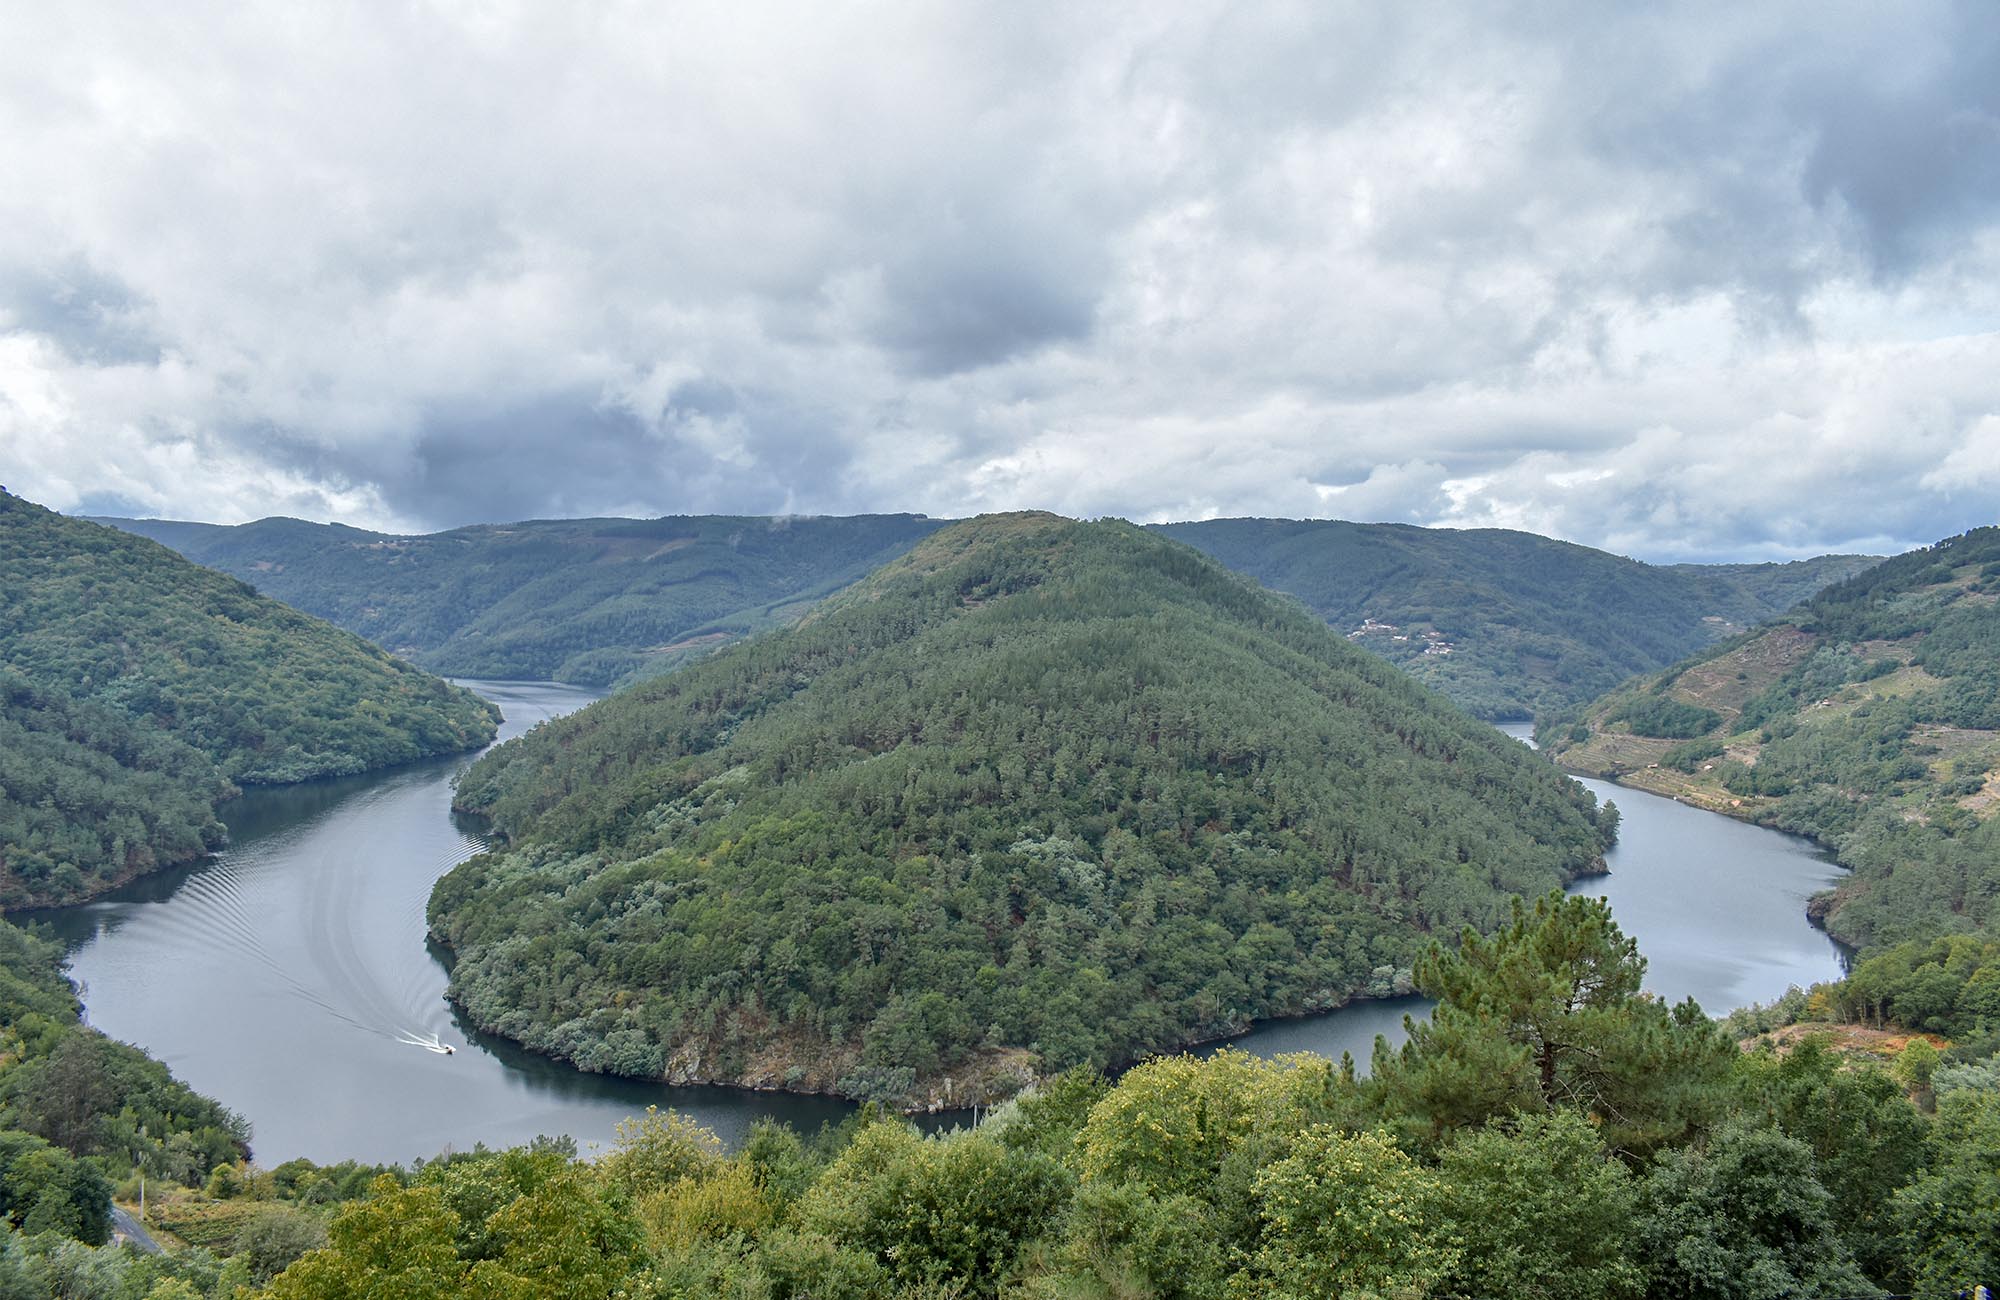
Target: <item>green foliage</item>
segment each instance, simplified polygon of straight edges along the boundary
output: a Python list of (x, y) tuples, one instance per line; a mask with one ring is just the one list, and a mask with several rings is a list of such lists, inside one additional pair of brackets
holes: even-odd
[(1819, 1038), (1809, 1037), (1782, 1055), (1766, 1050), (1748, 1054), (1743, 1061), (1736, 1113), (1750, 1121), (1772, 1126), (1809, 1148), (1819, 1178), (1832, 1197), (1833, 1218), (1851, 1253), (1872, 1277), (1893, 1274), (1890, 1197), (1917, 1174), (1925, 1162), (1926, 1124), (1888, 1071), (1872, 1063), (1843, 1061)]
[(347, 629), (443, 674), (490, 678), (556, 680), (600, 687), (665, 670), (750, 633), (793, 622), (817, 601), (905, 551), (942, 523), (909, 514), (841, 518), (670, 517), (652, 520), (602, 519), (537, 521), (477, 526), (424, 536), (398, 536), (276, 518), (235, 526), (107, 519), (101, 521), (154, 539), (197, 561), (250, 583), (265, 594)]
[(618, 1124), (616, 1143), (600, 1164), (604, 1176), (627, 1196), (635, 1197), (670, 1187), (681, 1180), (703, 1176), (720, 1158), (720, 1145), (712, 1133), (674, 1111), (662, 1112), (649, 1106), (643, 1117), (630, 1118)]
[(71, 902), (153, 868), (200, 857), (224, 840), (215, 806), (240, 784), (288, 782), (353, 772), (481, 746), (496, 733), (493, 707), (346, 634), (132, 535), (58, 515), (0, 492), (0, 855), (0, 906)]
[(1903, 1270), (1902, 1282), (1922, 1292), (1955, 1293), (1971, 1283), (2000, 1275), (2000, 1221), (1995, 1220), (2000, 1201), (2000, 1092), (1962, 1088), (1939, 1098), (1937, 1121), (1929, 1137), (1929, 1169), (1894, 1192), (1893, 1217)]
[(93, 1247), (56, 1232), (22, 1236), (0, 1224), (0, 1298), (7, 1300), (234, 1300), (238, 1286), (248, 1281), (248, 1275), (199, 1248), (158, 1255), (139, 1255), (115, 1244)]
[(1363, 1292), (1423, 1295), (1454, 1269), (1460, 1249), (1440, 1222), (1441, 1181), (1378, 1133), (1347, 1134), (1330, 1125), (1315, 1125), (1299, 1135), (1288, 1153), (1259, 1172), (1253, 1185), (1261, 1231), (1245, 1270), (1231, 1285), (1230, 1295), (1268, 1297), (1272, 1300), (1308, 1300)]
[(1778, 1296), (1844, 1296), (1866, 1294), (1872, 1289), (1847, 1256), (1832, 1212), (1832, 1197), (1820, 1181), (1809, 1147), (1773, 1129), (1729, 1126), (1706, 1145), (1666, 1152), (1639, 1187), (1639, 1209), (1631, 1234), (1636, 1256), (1648, 1261), (1651, 1278), (1648, 1294), (1661, 1300), (1758, 1300)]
[(1148, 1295), (1164, 1300), (1211, 1300), (1224, 1294), (1233, 1268), (1239, 1264), (1245, 1247), (1229, 1240), (1215, 1208), (1199, 1196), (1183, 1193), (1160, 1196), (1128, 1183), (1085, 1181), (1077, 1190), (1055, 1268), (1033, 1293), (1043, 1295)]
[(639, 1226), (592, 1173), (561, 1152), (545, 1147), (526, 1148), (433, 1164), (409, 1187), (387, 1174), (377, 1179), (368, 1198), (344, 1207), (329, 1225), (326, 1246), (306, 1252), (273, 1280), (266, 1294), (286, 1300), (403, 1300), (500, 1297), (513, 1300), (600, 1300), (636, 1270), (642, 1256)]
[[(1781, 613), (1821, 588), (1875, 564), (1871, 557), (1830, 556), (1787, 564), (1654, 566), (1528, 533), (1320, 521), (1234, 519), (1162, 525), (1159, 530), (1280, 591), (1290, 593), (1335, 628), (1346, 633), (1370, 618), (1395, 628), (1358, 635), (1355, 643), (1391, 659), (1478, 717), (1503, 720), (1555, 714), (1602, 694), (1632, 675), (1658, 670), (1727, 633)], [(1434, 633), (1452, 652), (1436, 653), (1425, 633)]]
[[(729, 1297), (744, 1300), (904, 1300), (979, 1295), (1038, 1300), (1246, 1300), (1250, 1297), (1433, 1296), (1442, 1300), (1822, 1296), (1954, 1292), (1991, 1270), (2000, 1091), (1944, 1090), (1934, 1130), (1882, 1068), (1845, 1064), (1810, 1040), (1786, 1055), (1754, 1053), (1709, 1082), (1731, 1118), (1624, 1161), (1605, 1145), (1602, 1118), (1565, 1105), (1447, 1130), (1415, 1148), (1363, 1122), (1351, 1079), (1324, 1060), (1259, 1061), (1237, 1053), (1149, 1062), (1110, 1086), (1077, 1073), (1001, 1112), (996, 1128), (923, 1137), (907, 1125), (866, 1115), (811, 1143), (768, 1125), (733, 1156), (677, 1116), (649, 1115), (628, 1147), (681, 1154), (591, 1166), (556, 1144), (454, 1157), (424, 1165), (409, 1185), (387, 1175), (334, 1219), (325, 1248), (304, 1253), (261, 1294), (276, 1297)], [(1075, 1173), (1050, 1151), (1070, 1131)], [(628, 1195), (638, 1165), (646, 1190)], [(230, 1264), (248, 1282), (246, 1256)]]
[(1079, 1066), (1053, 1077), (1014, 1099), (987, 1119), (989, 1131), (997, 1132), (1001, 1141), (1013, 1149), (1039, 1151), (1066, 1162), (1076, 1153), (1078, 1140), (1095, 1106), (1107, 1096), (1111, 1086), (1101, 1073)]
[(866, 1128), (834, 1163), (799, 1208), (800, 1222), (834, 1241), (869, 1253), (897, 1279), (911, 1283), (960, 1283), (981, 1294), (992, 1294), (1015, 1262), (1021, 1250), (1066, 1203), (1072, 1180), (1057, 1162), (1039, 1152), (1014, 1150), (977, 1132), (926, 1140), (904, 1125), (883, 1123)]
[(1737, 1049), (1689, 1000), (1674, 1009), (1639, 993), (1646, 965), (1633, 940), (1621, 934), (1604, 900), (1564, 896), (1559, 890), (1537, 900), (1532, 912), (1516, 901), (1510, 923), (1488, 939), (1468, 930), (1455, 952), (1435, 946), (1417, 968), (1418, 987), (1439, 1001), (1428, 1023), (1410, 1023), (1410, 1037), (1397, 1054), (1378, 1049), (1373, 1087), (1385, 1108), (1414, 1134), (1428, 1139), (1498, 1118), (1567, 1109), (1590, 1115), (1602, 1125), (1603, 1140), (1615, 1151), (1642, 1153), (1685, 1139), (1712, 1115)]
[[(437, 671), (466, 676), (537, 678), (607, 686), (677, 666), (744, 635), (791, 623), (824, 597), (910, 548), (943, 523), (912, 516), (865, 516), (847, 519), (680, 518), (530, 521), (403, 537), (279, 518), (236, 526), (108, 519), (102, 522), (145, 535)], [(1786, 564), (1655, 567), (1525, 533), (1317, 521), (1224, 520), (1161, 526), (1161, 531), (1302, 602), (1344, 633), (1369, 616), (1413, 630), (1409, 642), (1385, 634), (1360, 639), (1482, 718), (1520, 718), (1580, 703), (1636, 673), (1660, 668), (1733, 627), (1760, 621), (1874, 562), (1870, 557), (1832, 556)], [(1450, 637), (1451, 655), (1425, 654), (1424, 630)]]
[(1695, 740), (1670, 749), (1660, 760), (1661, 766), (1691, 774), (1705, 763), (1724, 754), (1725, 748), (1721, 742), (1712, 740)]
[(1913, 1030), (1931, 1032), (1987, 1050), (2000, 1041), (2000, 940), (1967, 935), (1951, 935), (1927, 941), (1912, 941), (1885, 948), (1858, 964), (1834, 994), (1838, 1010), (1845, 1018), (1900, 1025)]
[(236, 1233), (230, 1254), (243, 1260), (249, 1277), (256, 1285), (266, 1283), (307, 1252), (327, 1243), (326, 1225), (319, 1217), (272, 1204), (250, 1215)]
[(800, 1074), (768, 1081), (878, 1096), (955, 1077), (961, 1102), (1019, 1088), (1024, 1048), (1046, 1069), (1115, 1063), (1268, 1016), (1335, 1005), (1412, 961), (1428, 934), (1496, 923), (1511, 892), (1539, 892), (1596, 864), (1609, 835), (1589, 796), (1494, 730), (1471, 721), (1296, 610), (1182, 547), (1126, 525), (1026, 516), (979, 520), (944, 531), (803, 623), (608, 699), (493, 752), (463, 778), (459, 806), (489, 814), (512, 843), (453, 871), (433, 891), (432, 932), (458, 952), (452, 992), (481, 1024), (590, 1069), (659, 1077), (670, 1059), (700, 1058), (704, 1077), (734, 1081), (776, 1046)]
[(1895, 1058), (1893, 1068), (1896, 1078), (1908, 1090), (1918, 1093), (1929, 1093), (1941, 1056), (1936, 1046), (1926, 1039), (1919, 1037), (1911, 1039)]
[(215, 807), (235, 790), (207, 757), (170, 734), (106, 706), (74, 699), (59, 691), (40, 688), (8, 668), (0, 667), (0, 903), (72, 900), (162, 865), (192, 860), (222, 845), (227, 837)]
[(12, 1226), (28, 1234), (52, 1232), (93, 1245), (102, 1245), (109, 1237), (110, 1184), (96, 1167), (32, 1134), (0, 1130), (0, 1214)]
[(1624, 724), (1635, 735), (1659, 738), (1692, 739), (1706, 735), (1722, 723), (1722, 716), (1714, 710), (1692, 705), (1663, 696), (1649, 695), (1638, 696), (1608, 715), (1607, 721)]
[(456, 1251), (457, 1217), (446, 1207), (440, 1190), (433, 1186), (405, 1188), (386, 1175), (376, 1182), (369, 1198), (343, 1209), (330, 1226), (328, 1245), (305, 1255), (279, 1275), (267, 1290), (273, 1300), (423, 1300), (461, 1295), (465, 1268)]
[(1155, 1059), (1135, 1067), (1092, 1109), (1078, 1138), (1083, 1176), (1093, 1182), (1130, 1184), (1162, 1197), (1213, 1187), (1230, 1158), (1246, 1145), (1302, 1127), (1335, 1084), (1331, 1063), (1324, 1058), (1302, 1054), (1273, 1061), (1228, 1049), (1205, 1061), (1184, 1055)]
[(1630, 1255), (1628, 1236), (1634, 1201), (1631, 1176), (1624, 1165), (1606, 1157), (1592, 1124), (1572, 1110), (1457, 1132), (1441, 1151), (1436, 1213), (1454, 1227), (1455, 1261), (1439, 1293), (1448, 1296), (1540, 1297), (1544, 1300), (1614, 1300), (1643, 1293), (1644, 1271)]

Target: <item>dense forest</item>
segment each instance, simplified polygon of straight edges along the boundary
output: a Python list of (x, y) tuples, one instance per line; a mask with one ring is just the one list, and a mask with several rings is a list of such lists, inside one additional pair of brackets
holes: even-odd
[(1818, 594), (1791, 615), (1541, 727), (1540, 736), (1559, 762), (1813, 837), (1831, 846), (1853, 875), (1814, 907), (1833, 934), (1865, 952), (1957, 934), (2000, 935), (2000, 656), (2000, 529), (1986, 527), (1896, 558)]
[(981, 518), (938, 533), (804, 622), (624, 692), (491, 752), (462, 779), (459, 807), (488, 815), (511, 843), (448, 874), (432, 895), (433, 933), (457, 953), (451, 993), (478, 1024), (594, 1071), (737, 1082), (900, 1100), (1006, 1094), (1037, 1073), (1078, 1064), (1105, 1066), (1276, 1016), (1409, 989), (1410, 966), (1430, 935), (1496, 924), (1507, 900), (1598, 869), (1615, 824), (1578, 785), (1296, 608), (1179, 544), (1130, 526), (1025, 515)]
[(257, 594), (237, 580), (199, 567), (152, 541), (53, 513), (0, 491), (0, 906), (74, 901), (149, 869), (198, 857), (223, 842), (216, 806), (242, 786), (352, 773), (485, 744), (497, 730), (493, 707), (352, 635)]
[(1498, 721), (1530, 718), (1580, 705), (1639, 673), (1657, 671), (1711, 643), (1779, 614), (1820, 589), (1875, 564), (1874, 557), (1837, 555), (1781, 564), (1653, 566), (1577, 545), (1518, 531), (1429, 529), (1405, 525), (1254, 519), (1230, 519), (1159, 526), (1161, 530), (1274, 589), (1294, 595), (1337, 630), (1352, 634), (1356, 643), (1396, 662), (1476, 716)]
[[(672, 1112), (634, 1116), (600, 1158), (584, 1162), (564, 1138), (386, 1168), (289, 1162), (267, 1171), (226, 1157), (201, 1178), (179, 1172), (155, 1182), (152, 1222), (190, 1245), (159, 1257), (92, 1247), (96, 1223), (62, 1220), (46, 1178), (0, 1210), (0, 1294), (14, 1300), (485, 1299), (770, 1300), (1317, 1300), (1321, 1297), (1775, 1300), (1785, 1297), (1952, 1296), (1999, 1277), (2000, 1075), (1994, 1060), (1939, 1067), (1931, 1040), (1914, 1037), (1892, 1058), (1840, 1054), (1824, 1037), (1746, 1050), (1691, 1003), (1671, 1008), (1642, 993), (1645, 964), (1601, 901), (1553, 894), (1512, 910), (1493, 933), (1426, 950), (1413, 978), (1439, 1005), (1400, 1050), (1377, 1049), (1370, 1076), (1319, 1056), (1148, 1059), (1114, 1081), (1082, 1068), (1052, 1078), (964, 1127), (928, 1137), (874, 1107), (812, 1135), (761, 1122), (735, 1152)], [(121, 1174), (101, 1156), (61, 1154), (89, 1180)]]
[(942, 523), (909, 514), (815, 519), (714, 516), (536, 521), (468, 527), (431, 535), (400, 536), (276, 517), (238, 526), (108, 519), (100, 521), (152, 537), (200, 563), (248, 581), (264, 593), (361, 635), (434, 671), (456, 676), (561, 681), (598, 687), (666, 669), (757, 631), (794, 621), (815, 602), (906, 550)]

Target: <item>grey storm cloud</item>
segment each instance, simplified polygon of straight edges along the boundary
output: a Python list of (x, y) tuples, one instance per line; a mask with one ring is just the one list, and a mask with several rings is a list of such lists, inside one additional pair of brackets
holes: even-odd
[(12, 6), (0, 23), (0, 482), (54, 506), (227, 520), (279, 513), (396, 528), (591, 513), (1053, 510), (1155, 519), (1262, 513), (1527, 528), (1655, 559), (1760, 557), (1914, 544), (2000, 516), (2000, 19), (1991, 4), (1672, 6), (1185, 3), (1155, 6), (539, 6), (437, 2), (353, 7)]

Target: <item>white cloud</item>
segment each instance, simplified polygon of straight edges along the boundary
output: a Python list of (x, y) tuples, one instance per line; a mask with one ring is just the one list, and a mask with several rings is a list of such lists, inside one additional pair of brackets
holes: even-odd
[(570, 512), (1041, 508), (1147, 518), (1309, 513), (1529, 528), (1652, 557), (1719, 557), (1920, 541), (2000, 515), (1992, 433), (2000, 402), (1999, 16), (1983, 5), (1839, 11), (1804, 5), (1632, 13), (1579, 4), (1526, 16), (1439, 7), (1201, 3), (1119, 12), (1059, 5), (608, 8), (419, 4), (365, 10), (16, 6), (0, 27), (0, 481), (45, 502), (223, 519), (282, 512), (408, 527)]

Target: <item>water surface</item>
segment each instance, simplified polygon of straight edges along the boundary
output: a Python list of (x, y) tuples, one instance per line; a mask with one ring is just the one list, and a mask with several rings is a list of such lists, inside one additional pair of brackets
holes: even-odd
[[(435, 879), (484, 846), (476, 826), (449, 813), (450, 781), (470, 760), (461, 756), (358, 777), (253, 792), (223, 808), (233, 845), (207, 864), (149, 877), (95, 902), (42, 915), (72, 945), (71, 970), (84, 986), (89, 1022), (164, 1059), (182, 1079), (251, 1119), (257, 1159), (268, 1167), (287, 1159), (403, 1161), (452, 1149), (522, 1143), (540, 1134), (569, 1134), (585, 1144), (608, 1142), (618, 1121), (653, 1104), (677, 1108), (735, 1140), (757, 1115), (770, 1114), (808, 1129), (848, 1113), (841, 1102), (716, 1088), (676, 1088), (585, 1074), (469, 1030), (443, 998), (447, 969), (426, 941), (425, 907)], [(463, 682), (502, 706), (502, 740), (590, 702), (596, 694), (558, 684)]]
[[(425, 942), (424, 910), (434, 879), (484, 846), (477, 826), (449, 814), (450, 780), (470, 761), (462, 756), (366, 776), (256, 792), (224, 809), (234, 843), (210, 863), (147, 878), (94, 903), (42, 915), (67, 939), (92, 1023), (165, 1059), (184, 1080), (251, 1119), (256, 1156), (267, 1167), (293, 1157), (405, 1161), (449, 1148), (520, 1143), (541, 1134), (569, 1134), (585, 1145), (608, 1142), (618, 1121), (653, 1104), (680, 1109), (733, 1142), (765, 1114), (809, 1129), (849, 1113), (840, 1101), (718, 1088), (678, 1088), (585, 1074), (468, 1030), (444, 1000), (445, 964)], [(1625, 814), (1609, 875), (1581, 882), (1578, 891), (1604, 895), (1651, 963), (1647, 986), (1674, 1001), (1691, 994), (1711, 1013), (1778, 996), (1789, 986), (1839, 975), (1838, 949), (1803, 917), (1805, 897), (1834, 880), (1837, 870), (1805, 842), (1631, 790), (1585, 782)], [(1351, 1051), (1365, 1070), (1377, 1033), (1401, 1042), (1403, 1016), (1428, 1010), (1422, 998), (1401, 998), (1260, 1026), (1233, 1044), (1260, 1054)], [(590, 702), (592, 692), (544, 683), (466, 682), (504, 709), (503, 739)]]

